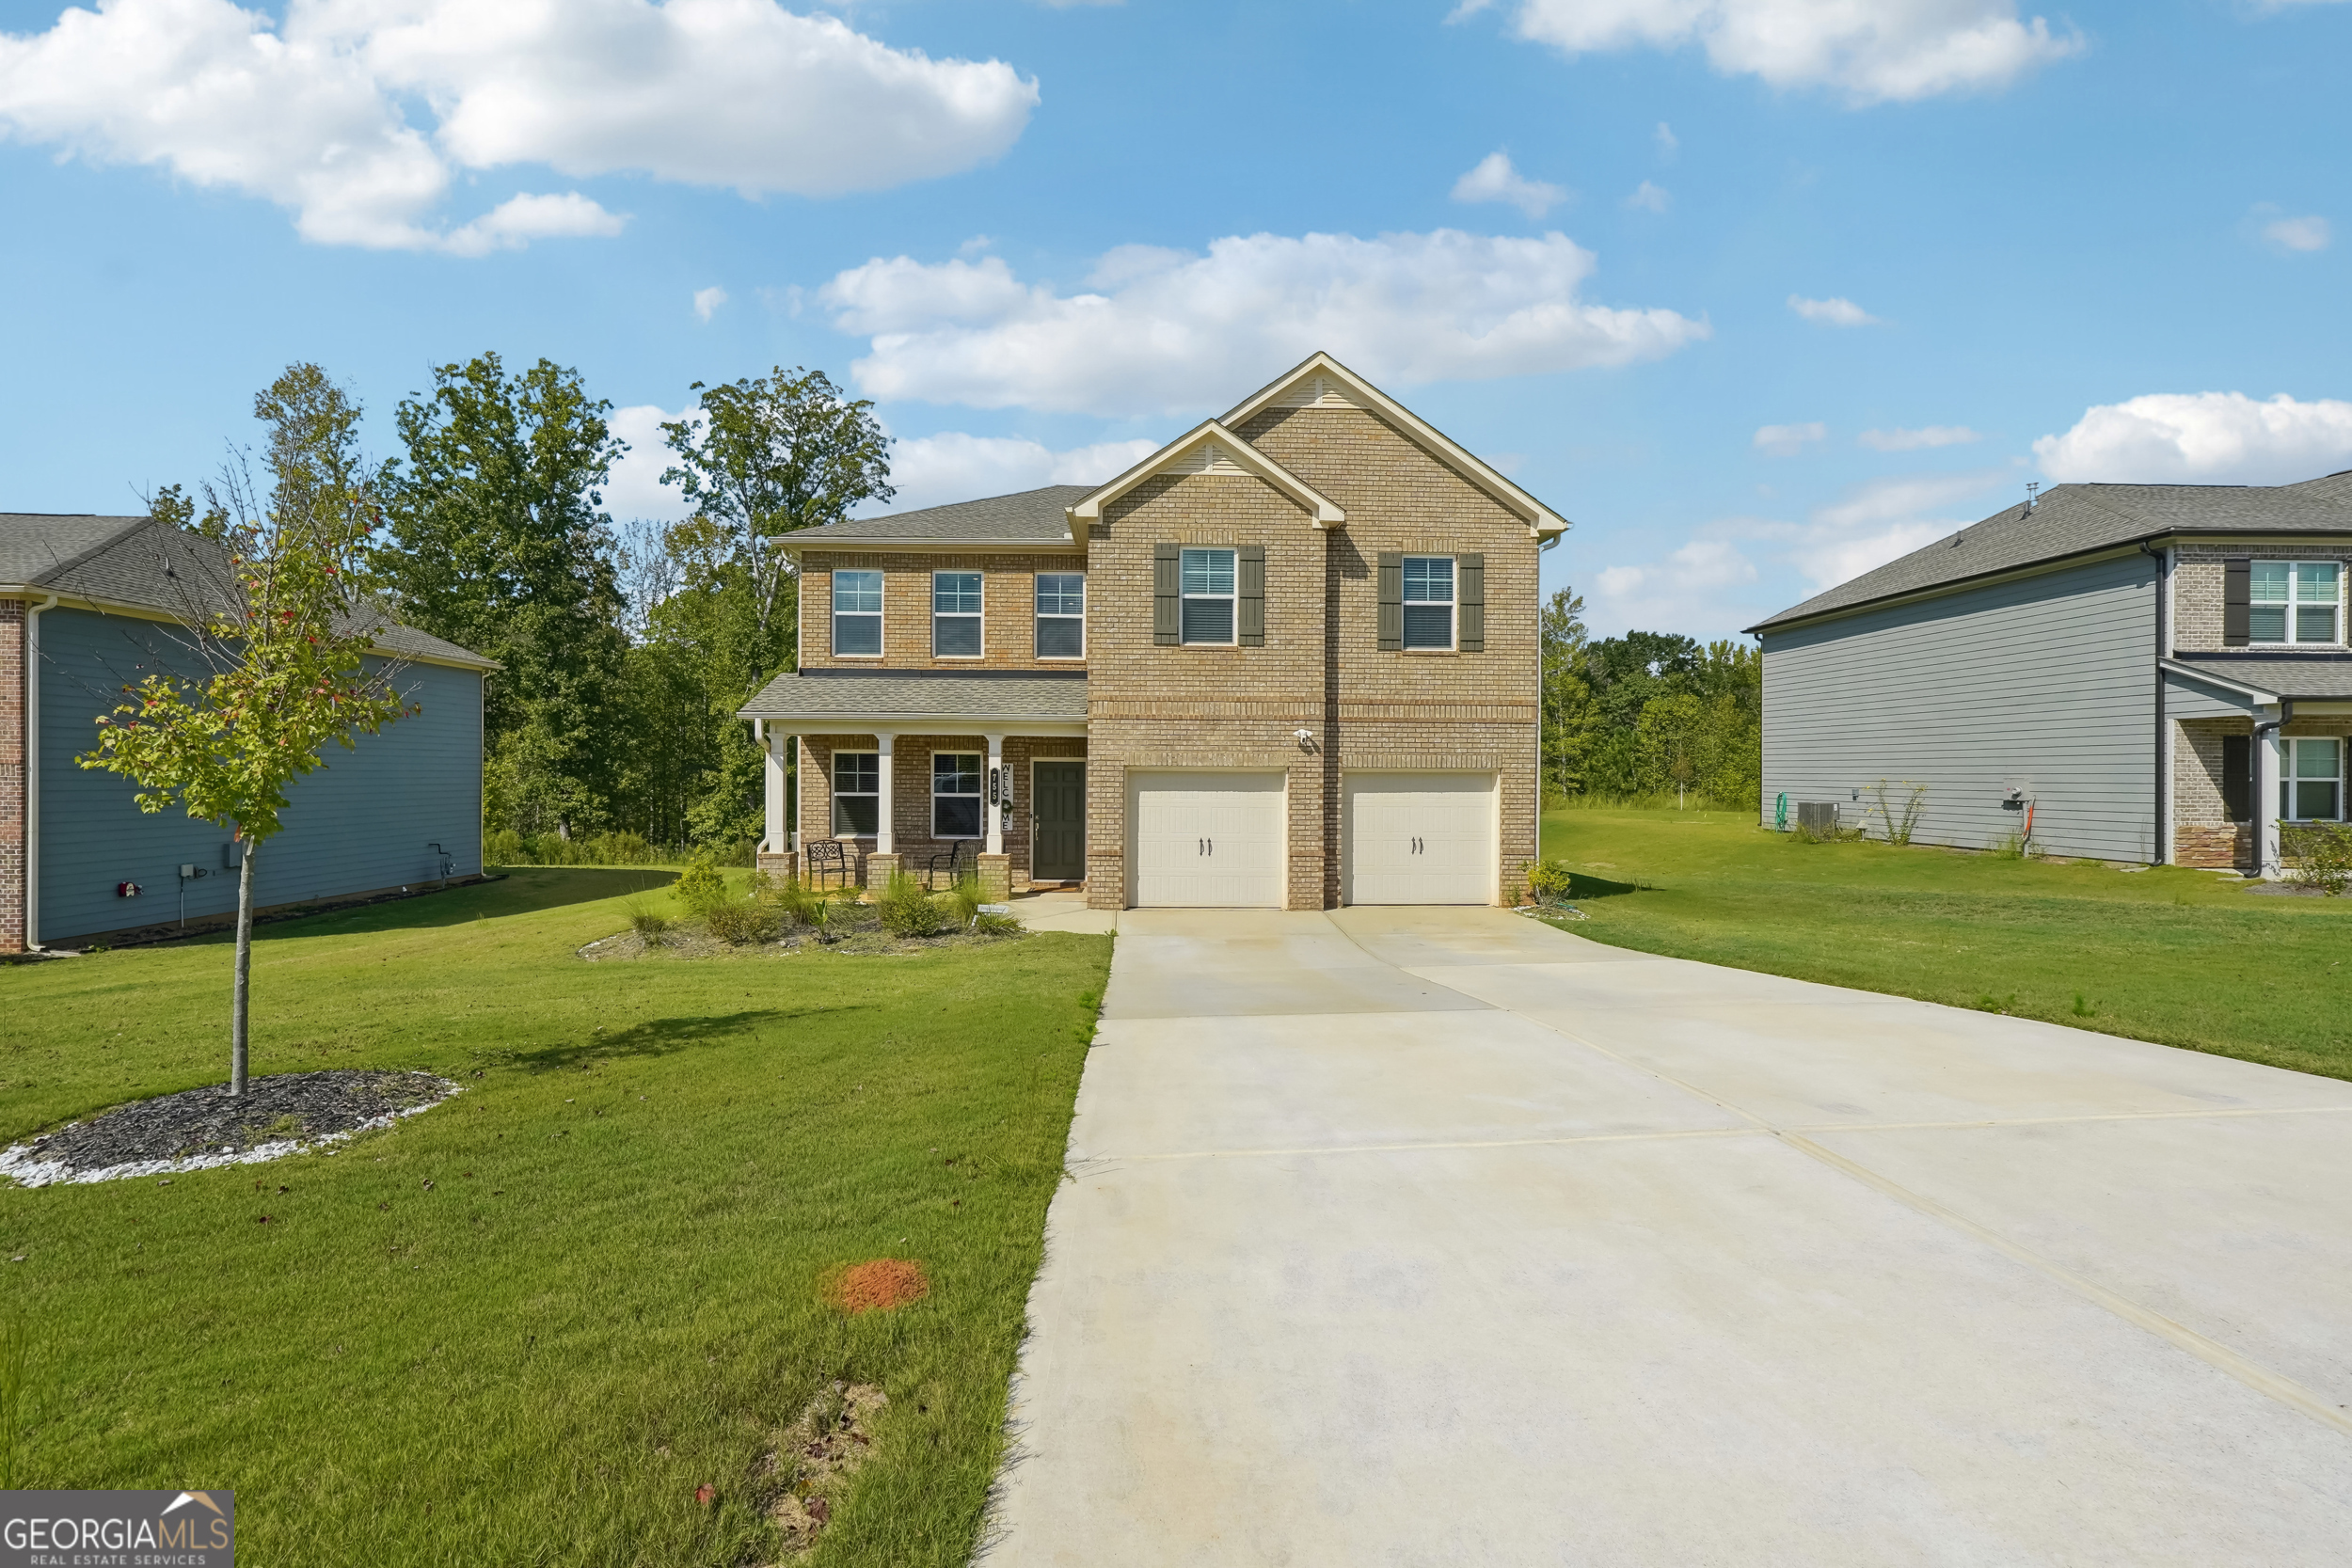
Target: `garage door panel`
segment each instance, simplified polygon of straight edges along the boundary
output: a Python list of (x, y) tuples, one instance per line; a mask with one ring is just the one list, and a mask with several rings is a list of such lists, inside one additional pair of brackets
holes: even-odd
[(1135, 907), (1281, 908), (1287, 840), (1284, 775), (1169, 771), (1133, 774), (1130, 778), (1130, 809), (1134, 841), (1130, 901)]
[(1494, 844), (1495, 781), (1492, 775), (1429, 773), (1364, 773), (1349, 775), (1344, 784), (1345, 807), (1346, 901), (1351, 904), (1486, 904), (1493, 901), (1496, 862)]

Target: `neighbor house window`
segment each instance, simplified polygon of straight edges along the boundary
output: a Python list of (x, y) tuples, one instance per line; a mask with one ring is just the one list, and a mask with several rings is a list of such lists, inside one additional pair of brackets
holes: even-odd
[(1406, 556), (1402, 562), (1403, 646), (1406, 649), (1452, 649), (1454, 644), (1454, 562), (1452, 557)]
[(1181, 553), (1181, 633), (1183, 643), (1232, 644), (1235, 641), (1236, 552), (1230, 548), (1185, 548)]
[(2339, 562), (2257, 561), (2250, 562), (2249, 588), (2249, 638), (2254, 643), (2298, 644), (2341, 642), (2341, 567)]
[(1036, 652), (1039, 658), (1074, 658), (1084, 656), (1085, 576), (1075, 573), (1039, 573), (1036, 578)]
[(977, 572), (942, 572), (932, 574), (932, 596), (934, 657), (978, 657), (982, 653), (982, 575)]
[(2343, 742), (2337, 738), (2291, 737), (2282, 741), (2280, 816), (2296, 819), (2340, 819), (2343, 816)]
[(932, 837), (941, 839), (976, 838), (981, 835), (983, 757), (981, 753), (936, 752), (932, 754)]
[(882, 653), (882, 573), (879, 571), (836, 571), (833, 575), (834, 652), (837, 656), (869, 656)]
[(832, 757), (833, 808), (833, 832), (836, 837), (869, 837), (878, 834), (880, 761), (878, 753), (834, 752)]

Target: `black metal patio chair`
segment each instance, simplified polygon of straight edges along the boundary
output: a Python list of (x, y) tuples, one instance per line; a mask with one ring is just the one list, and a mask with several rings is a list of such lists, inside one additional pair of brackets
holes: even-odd
[(816, 840), (806, 844), (803, 848), (803, 877), (811, 888), (823, 886), (821, 879), (831, 875), (839, 879), (837, 885), (846, 889), (850, 884), (850, 866), (843, 844), (837, 840)]

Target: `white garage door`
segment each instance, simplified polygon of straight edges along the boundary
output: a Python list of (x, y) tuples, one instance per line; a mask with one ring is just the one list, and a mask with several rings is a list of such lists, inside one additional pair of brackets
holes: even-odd
[(1132, 837), (1130, 903), (1136, 907), (1282, 907), (1285, 852), (1284, 775), (1176, 771), (1134, 773), (1129, 776)]
[(1344, 782), (1347, 903), (1356, 904), (1489, 904), (1495, 897), (1495, 781), (1493, 775), (1434, 773), (1350, 773)]

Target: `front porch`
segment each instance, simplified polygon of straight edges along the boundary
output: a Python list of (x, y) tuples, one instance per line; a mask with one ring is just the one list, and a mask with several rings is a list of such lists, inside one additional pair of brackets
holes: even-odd
[[(2345, 820), (2348, 793), (2347, 756), (2352, 754), (2352, 702), (2330, 696), (2296, 698), (2253, 683), (2247, 677), (2280, 673), (2241, 660), (2226, 670), (2168, 661), (2166, 692), (2170, 742), (2169, 859), (2174, 863), (2276, 879), (2287, 866), (2290, 831), (2299, 823)], [(2341, 669), (2332, 659), (2312, 669), (2338, 677)]]

